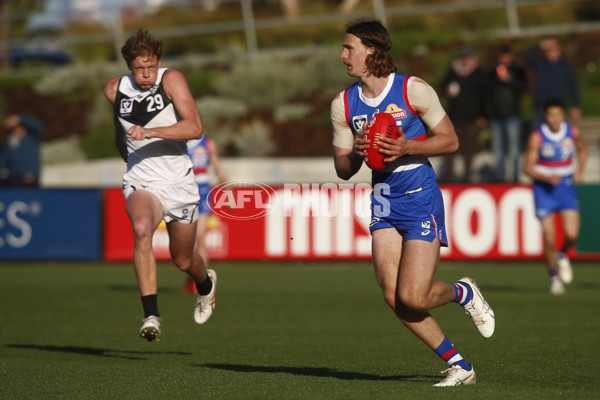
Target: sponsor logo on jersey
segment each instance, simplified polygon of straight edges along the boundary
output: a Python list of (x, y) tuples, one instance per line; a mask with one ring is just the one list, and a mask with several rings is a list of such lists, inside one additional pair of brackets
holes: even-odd
[(364, 114), (362, 115), (358, 115), (353, 117), (352, 122), (353, 130), (358, 133), (362, 132), (364, 128), (367, 123), (367, 116), (368, 115)]
[(396, 104), (392, 103), (387, 106), (385, 112), (391, 115), (396, 119), (400, 119), (408, 117), (407, 116), (405, 109), (399, 108)]
[(566, 160), (572, 157), (574, 153), (575, 149), (575, 143), (570, 137), (566, 137), (560, 144), (561, 158), (562, 160)]
[(129, 117), (131, 114), (133, 106), (133, 100), (128, 98), (124, 99), (122, 99), (120, 105), (120, 109), (119, 113), (121, 117)]
[(554, 157), (555, 153), (555, 149), (553, 144), (547, 143), (546, 143), (542, 145), (541, 152), (542, 156), (546, 158), (550, 158)]

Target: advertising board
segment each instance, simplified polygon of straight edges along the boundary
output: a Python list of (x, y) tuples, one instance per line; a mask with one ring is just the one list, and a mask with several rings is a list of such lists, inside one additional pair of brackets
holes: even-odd
[[(238, 182), (212, 189), (212, 208), (206, 241), (211, 258), (217, 260), (369, 260), (372, 252), (368, 227), (370, 220), (369, 197), (372, 190), (369, 184), (289, 184), (272, 187), (254, 182)], [(535, 218), (531, 187), (526, 185), (490, 184), (486, 185), (447, 185), (441, 187), (445, 201), (447, 233), (450, 247), (442, 249), (441, 259), (458, 260), (482, 259), (489, 260), (542, 260), (543, 245), (539, 221)], [(105, 259), (115, 261), (130, 260), (133, 252), (133, 241), (120, 188), (105, 192)], [(154, 237), (155, 254), (159, 260), (170, 260), (168, 248), (169, 240), (164, 223), (159, 228)], [(577, 251), (571, 256), (576, 259), (600, 259), (600, 251), (588, 250), (584, 252)], [(561, 243), (563, 238), (560, 229), (557, 242)]]
[(75, 259), (98, 260), (101, 256), (101, 211), (99, 191), (90, 189), (37, 189), (21, 188), (15, 189), (3, 188), (0, 192), (0, 259), (6, 260), (43, 259)]

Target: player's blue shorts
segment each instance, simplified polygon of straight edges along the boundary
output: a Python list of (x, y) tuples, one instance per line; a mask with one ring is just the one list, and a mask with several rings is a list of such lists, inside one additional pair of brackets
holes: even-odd
[(442, 247), (448, 247), (445, 225), (445, 219), (443, 199), (439, 187), (435, 186), (427, 189), (405, 195), (394, 199), (378, 197), (374, 192), (371, 196), (371, 221), (369, 227), (371, 233), (377, 229), (388, 228), (395, 228), (402, 236), (404, 240), (423, 240), (431, 242), (438, 237)]
[(534, 200), (537, 218), (541, 220), (545, 218), (554, 212), (565, 210), (570, 210), (579, 211), (579, 205), (576, 190), (573, 181), (572, 176), (567, 176), (561, 180), (560, 184), (554, 185), (545, 182), (535, 181), (533, 185)]
[(210, 202), (209, 195), (211, 188), (209, 183), (198, 183), (198, 190), (200, 198), (198, 205), (198, 213), (203, 214), (210, 214), (209, 200)]

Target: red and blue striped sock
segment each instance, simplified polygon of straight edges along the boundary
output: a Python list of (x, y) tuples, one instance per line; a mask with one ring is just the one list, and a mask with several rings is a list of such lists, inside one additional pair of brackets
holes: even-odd
[(455, 291), (455, 297), (452, 302), (456, 302), (463, 306), (473, 299), (473, 290), (470, 285), (465, 283), (461, 282), (454, 283), (450, 282), (454, 287)]
[(449, 366), (458, 365), (466, 371), (470, 371), (472, 368), (472, 366), (466, 362), (458, 352), (454, 346), (446, 336), (442, 343), (434, 350), (437, 355), (445, 361), (446, 361)]

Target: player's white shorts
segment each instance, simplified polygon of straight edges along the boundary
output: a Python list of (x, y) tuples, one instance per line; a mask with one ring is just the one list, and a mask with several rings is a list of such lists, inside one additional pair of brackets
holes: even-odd
[(166, 223), (174, 221), (185, 223), (194, 223), (198, 218), (198, 204), (199, 200), (198, 187), (191, 174), (190, 178), (176, 184), (151, 184), (139, 182), (123, 180), (123, 193), (126, 200), (135, 190), (145, 190), (150, 192), (157, 196), (161, 203), (163, 208), (163, 218)]

